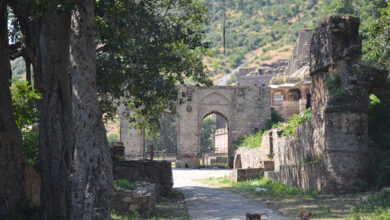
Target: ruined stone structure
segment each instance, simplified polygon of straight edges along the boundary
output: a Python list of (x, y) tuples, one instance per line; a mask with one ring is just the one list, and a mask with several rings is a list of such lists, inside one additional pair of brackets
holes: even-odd
[(278, 61), (268, 64), (263, 64), (258, 68), (240, 68), (239, 73), (239, 78), (238, 76), (239, 82), (238, 86), (256, 86), (258, 85), (267, 86), (270, 84), (270, 80), (274, 77), (278, 75), (282, 75), (285, 71), (285, 67), (286, 68), (288, 64), (288, 60), (278, 60)]
[(310, 73), (312, 84), (311, 88), (312, 100), (312, 119), (301, 124), (295, 129), (295, 135), (291, 137), (281, 137), (281, 129), (274, 129), (264, 134), (260, 148), (254, 149), (240, 149), (236, 152), (240, 155), (242, 167), (256, 168), (272, 154), (276, 171), (270, 172), (265, 172), (265, 176), (273, 180), (280, 180), (289, 185), (294, 185), (306, 190), (316, 189), (326, 193), (346, 193), (354, 190), (354, 186), (360, 181), (364, 181), (368, 166), (368, 121), (367, 116), (368, 94), (364, 92), (367, 88), (368, 72), (362, 71), (368, 69), (360, 64), (361, 54), (361, 41), (359, 37), (359, 18), (352, 18), (330, 17), (327, 21), (316, 28), (310, 45)]
[(298, 114), (304, 111), (308, 107), (310, 106), (310, 92), (311, 80), (309, 75), (310, 51), (310, 43), (314, 32), (310, 29), (302, 29), (299, 34), (298, 38), (294, 47), (292, 55), (283, 74), (279, 74), (271, 79), (271, 105), (282, 117), (286, 119), (290, 117), (294, 114)]
[[(270, 117), (271, 112), (270, 105), (270, 89), (264, 86), (250, 87), (238, 87), (216, 86), (208, 88), (204, 87), (198, 88), (194, 86), (186, 86), (180, 88), (180, 93), (185, 92), (189, 100), (185, 103), (177, 106), (177, 110), (179, 115), (177, 119), (177, 149), (177, 158), (176, 167), (183, 167), (188, 166), (197, 168), (200, 164), (200, 136), (202, 120), (209, 115), (214, 113), (224, 118), (227, 122), (229, 166), (232, 167), (233, 158), (233, 142), (243, 137), (244, 134), (254, 133), (264, 128), (266, 122)], [(122, 107), (121, 111), (120, 140), (124, 143), (126, 159), (142, 159), (144, 142), (144, 134), (139, 130), (129, 129), (129, 125), (125, 117), (128, 110)]]

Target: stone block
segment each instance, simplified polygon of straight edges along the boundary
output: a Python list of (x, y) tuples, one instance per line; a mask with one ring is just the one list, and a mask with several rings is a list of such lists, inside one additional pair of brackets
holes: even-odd
[(116, 188), (112, 194), (111, 199), (111, 208), (121, 214), (126, 215), (130, 214), (130, 212), (134, 210), (138, 212), (141, 216), (146, 218), (150, 217), (151, 213), (155, 206), (156, 202), (156, 194), (157, 196), (156, 184), (143, 181), (136, 183), (138, 189), (132, 190), (128, 190), (120, 188)]
[(264, 177), (269, 180), (273, 182), (276, 181), (280, 181), (280, 172), (274, 171), (265, 171), (264, 173)]
[(241, 156), (240, 154), (236, 154), (234, 160), (234, 167), (232, 168), (237, 169), (241, 169), (242, 167)]
[(264, 169), (262, 168), (249, 168), (245, 169), (236, 169), (232, 170), (229, 176), (229, 179), (236, 182), (262, 178), (264, 175)]
[(157, 194), (167, 196), (172, 189), (173, 183), (172, 171), (171, 162), (165, 161), (157, 161), (141, 160), (139, 161), (118, 161), (113, 167), (114, 179), (126, 179), (132, 182), (141, 181), (146, 181), (151, 182), (156, 184), (157, 188)]
[(264, 170), (267, 171), (274, 171), (274, 161), (264, 161)]

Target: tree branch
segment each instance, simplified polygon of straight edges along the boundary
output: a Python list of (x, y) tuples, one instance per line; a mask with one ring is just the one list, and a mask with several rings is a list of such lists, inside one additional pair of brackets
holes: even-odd
[(9, 56), (10, 60), (15, 60), (17, 58), (22, 56), (23, 54), (23, 47), (21, 42), (16, 42), (16, 43), (9, 45)]

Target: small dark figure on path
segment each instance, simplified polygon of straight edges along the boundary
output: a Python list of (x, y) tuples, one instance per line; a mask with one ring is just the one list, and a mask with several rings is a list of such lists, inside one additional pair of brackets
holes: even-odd
[(301, 220), (310, 220), (311, 216), (312, 218), (312, 213), (309, 211), (308, 211), (301, 209), (298, 213), (299, 216)]
[(261, 220), (261, 217), (264, 215), (268, 216), (267, 215), (266, 213), (257, 213), (253, 214), (247, 213), (244, 215), (246, 216), (246, 220)]

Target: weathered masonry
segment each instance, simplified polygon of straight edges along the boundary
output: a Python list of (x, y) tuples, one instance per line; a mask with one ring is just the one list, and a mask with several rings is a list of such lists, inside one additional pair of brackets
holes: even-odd
[(359, 36), (359, 26), (360, 22), (358, 18), (350, 17), (345, 18), (337, 17), (330, 17), (323, 23), (316, 28), (311, 41), (310, 52), (310, 68), (312, 103), (312, 118), (296, 127), (294, 136), (282, 136), (282, 129), (273, 129), (263, 135), (261, 147), (253, 149), (241, 148), (236, 151), (239, 156), (242, 168), (258, 168), (261, 162), (267, 161), (272, 155), (276, 172), (265, 171), (263, 175), (272, 180), (279, 180), (289, 185), (293, 185), (306, 190), (318, 190), (324, 193), (348, 193), (354, 190), (358, 183), (367, 180), (369, 153), (373, 149), (369, 147), (368, 136), (368, 94), (374, 91), (382, 98), (388, 97), (388, 86), (382, 87), (380, 83), (375, 84), (371, 78), (382, 77), (379, 81), (386, 82), (385, 78), (388, 73), (365, 65), (361, 63), (361, 40)]
[[(270, 88), (263, 86), (230, 87), (226, 86), (201, 87), (189, 86), (180, 87), (180, 93), (184, 91), (189, 99), (186, 103), (177, 106), (179, 116), (177, 119), (177, 158), (176, 167), (183, 167), (187, 165), (197, 168), (200, 164), (200, 137), (202, 120), (209, 115), (214, 113), (222, 117), (227, 121), (228, 139), (228, 156), (229, 166), (232, 166), (233, 158), (233, 142), (237, 140), (247, 133), (254, 133), (264, 128), (265, 124), (270, 117), (271, 112), (270, 105)], [(124, 143), (126, 160), (143, 159), (144, 134), (141, 130), (129, 129), (129, 124), (126, 118), (126, 112), (130, 110), (122, 108), (120, 111), (120, 140)]]

